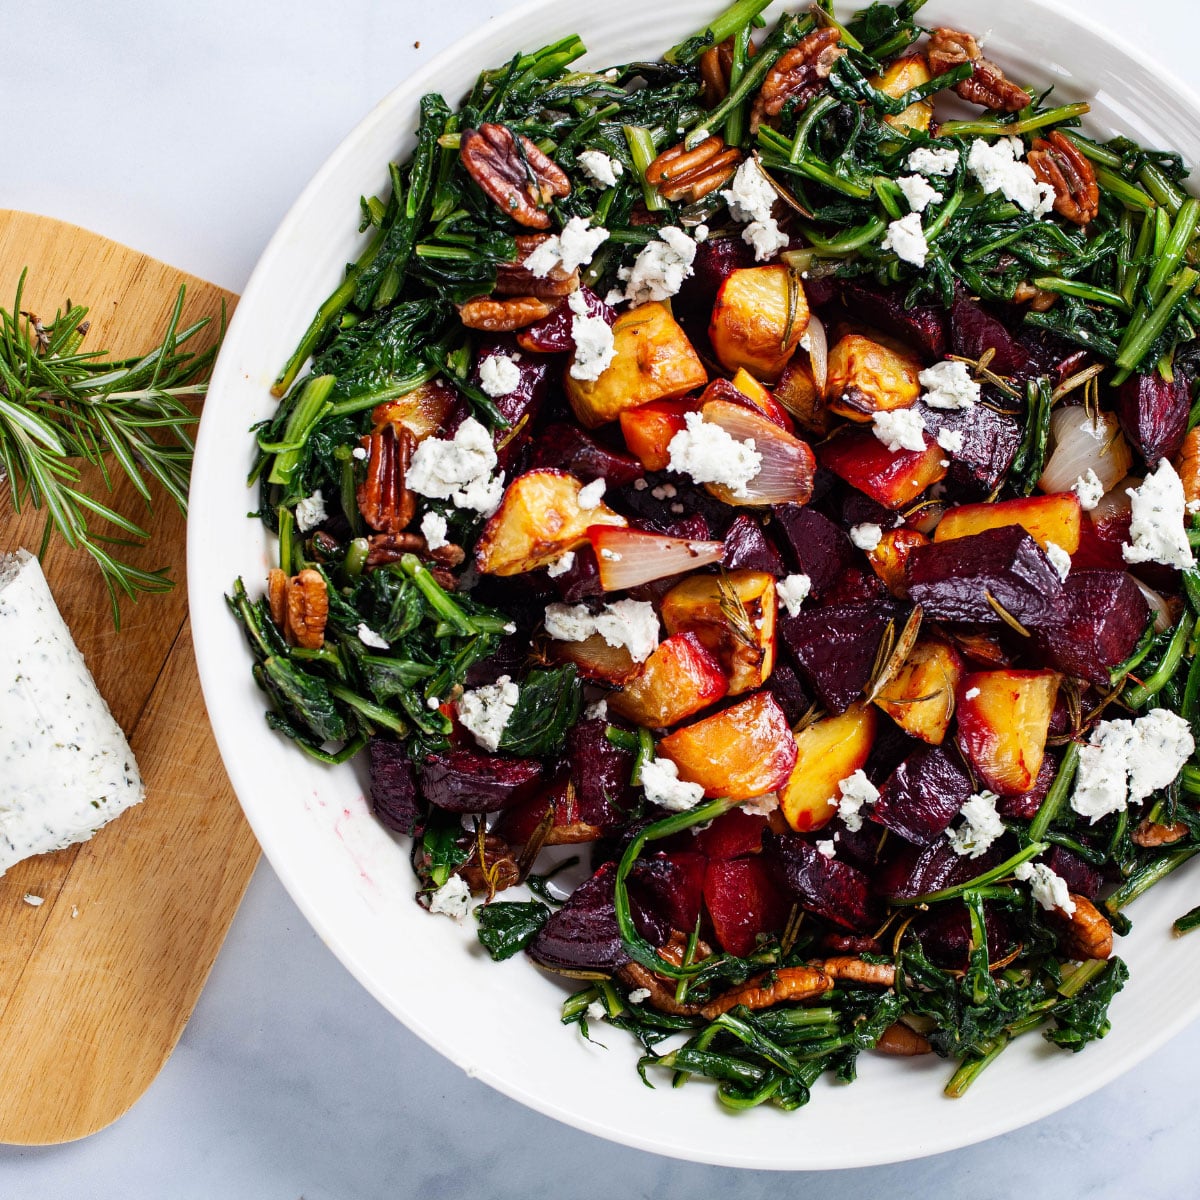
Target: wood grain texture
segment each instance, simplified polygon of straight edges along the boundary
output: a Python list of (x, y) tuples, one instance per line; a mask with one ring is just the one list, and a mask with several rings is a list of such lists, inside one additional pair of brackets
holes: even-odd
[[(127, 551), (128, 558), (147, 569), (170, 565), (174, 590), (124, 605), (121, 632), (114, 633), (106, 589), (91, 559), (54, 538), (42, 562), (55, 599), (115, 717), (129, 736), (147, 786), (147, 799), (82, 845), (19, 863), (0, 879), (0, 1143), (49, 1144), (82, 1138), (117, 1119), (141, 1095), (169, 1056), (188, 1020), (258, 858), (258, 849), (225, 775), (204, 711), (186, 619), (185, 519), (168, 497), (159, 495), (150, 515), (131, 485), (118, 483), (109, 502), (152, 532), (148, 546)], [(21, 308), (47, 319), (70, 301), (88, 305), (92, 324), (83, 347), (120, 354), (141, 353), (157, 344), (182, 283), (188, 286), (184, 324), (237, 302), (231, 294), (88, 231), (49, 219), (0, 209), (0, 304), (11, 305), (22, 268), (29, 268)], [(0, 551), (40, 546), (43, 517), (37, 512), (12, 513), (6, 487), (0, 489)], [(87, 488), (103, 487), (97, 471), (83, 476)], [(39, 907), (25, 901), (26, 894), (45, 898)]]

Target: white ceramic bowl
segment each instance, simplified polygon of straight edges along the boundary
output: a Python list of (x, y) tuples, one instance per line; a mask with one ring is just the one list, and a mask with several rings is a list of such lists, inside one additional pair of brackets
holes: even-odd
[[(609, 1028), (598, 1034), (608, 1050), (590, 1046), (557, 1019), (563, 988), (521, 958), (493, 965), (467, 930), (418, 908), (406, 847), (372, 819), (364, 799), (361, 767), (328, 769), (312, 763), (263, 723), (263, 698), (251, 682), (249, 652), (221, 597), (239, 573), (256, 594), (274, 557), (261, 525), (245, 516), (255, 500), (244, 484), (252, 447), (247, 427), (271, 413), (270, 383), (316, 309), (357, 254), (358, 198), (385, 190), (387, 161), (408, 151), (420, 94), (441, 90), (453, 104), (481, 69), (574, 30), (583, 36), (595, 65), (656, 56), (719, 9), (717, 0), (613, 0), (592, 6), (537, 0), (485, 25), (393, 92), (349, 135), (298, 199), (263, 254), (229, 328), (205, 408), (193, 476), (188, 567), (194, 637), (205, 699), (228, 772), (264, 851), (293, 898), (326, 943), (377, 999), (421, 1037), (464, 1069), (539, 1111), (615, 1141), (691, 1160), (743, 1167), (813, 1169), (859, 1166), (947, 1151), (1031, 1122), (1091, 1092), (1157, 1048), (1200, 1012), (1200, 937), (1172, 939), (1169, 922), (1197, 901), (1195, 877), (1168, 881), (1133, 907), (1136, 930), (1118, 946), (1131, 967), (1131, 981), (1112, 1006), (1113, 1032), (1079, 1056), (1055, 1050), (1037, 1036), (1026, 1037), (1003, 1053), (961, 1101), (946, 1100), (941, 1091), (951, 1067), (935, 1057), (895, 1061), (863, 1056), (860, 1080), (851, 1088), (820, 1082), (809, 1107), (789, 1115), (767, 1106), (735, 1117), (723, 1110), (706, 1084), (647, 1090), (634, 1074), (635, 1046), (629, 1036)], [(1030, 0), (934, 0), (919, 15), (925, 24), (950, 23), (991, 34), (986, 48), (1023, 82), (1055, 86), (1057, 100), (1092, 99), (1089, 129), (1101, 135), (1122, 132), (1200, 163), (1200, 105), (1150, 63), (1139, 60), (1056, 8)]]

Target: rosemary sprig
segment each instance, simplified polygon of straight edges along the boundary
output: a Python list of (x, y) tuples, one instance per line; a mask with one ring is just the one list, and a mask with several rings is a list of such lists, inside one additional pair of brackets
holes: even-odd
[(113, 464), (131, 483), (150, 511), (152, 504), (151, 484), (158, 483), (184, 513), (194, 445), (189, 429), (199, 418), (189, 401), (204, 395), (203, 378), (215, 357), (217, 344), (197, 354), (182, 348), (209, 324), (209, 317), (180, 329), (185, 292), (182, 286), (158, 346), (140, 357), (112, 361), (102, 352), (80, 350), (89, 326), (86, 307), (69, 303), (48, 323), (21, 308), (26, 275), (23, 271), (11, 312), (0, 308), (0, 482), (7, 479), (15, 513), (26, 503), (47, 513), (40, 550), (44, 552), (56, 530), (70, 547), (83, 549), (97, 562), (109, 593), (115, 626), (120, 628), (119, 595), (135, 599), (141, 592), (163, 592), (174, 586), (165, 568), (148, 571), (118, 557), (114, 547), (143, 545), (150, 537), (146, 528), (81, 487), (83, 464), (97, 467), (110, 494), (114, 488)]

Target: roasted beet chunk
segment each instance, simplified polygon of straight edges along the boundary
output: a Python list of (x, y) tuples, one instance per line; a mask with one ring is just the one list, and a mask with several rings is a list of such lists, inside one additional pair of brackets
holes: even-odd
[[(521, 331), (518, 341), (528, 351), (536, 353), (556, 353), (575, 352), (575, 343), (572, 331), (574, 314), (567, 301), (563, 299), (547, 317)], [(611, 326), (616, 322), (616, 312), (587, 287), (581, 287), (579, 291), (589, 316), (600, 316)]]
[[(1046, 865), (1064, 879), (1070, 892), (1082, 895), (1095, 902), (1109, 881), (1106, 877), (1105, 872), (1092, 866), (1076, 853), (1064, 847), (1053, 845), (1044, 857)], [(1114, 875), (1117, 869), (1113, 868)]]
[(812, 699), (803, 686), (795, 669), (790, 663), (777, 658), (774, 669), (767, 682), (767, 688), (775, 698), (790, 725), (795, 725), (812, 705)]
[(424, 808), (418, 796), (414, 769), (405, 745), (379, 737), (372, 737), (369, 744), (370, 795), (373, 812), (384, 826), (397, 832), (411, 835), (424, 815)]
[(819, 597), (822, 591), (829, 587), (854, 560), (854, 550), (846, 533), (828, 518), (811, 508), (785, 504), (774, 509), (775, 521), (786, 542), (798, 571), (809, 576), (813, 595)]
[(418, 767), (421, 792), (430, 804), (451, 812), (472, 813), (500, 811), (526, 797), (542, 777), (543, 765), (535, 760), (507, 758), (462, 749), (441, 753), (430, 753), (423, 758)]
[[(967, 967), (972, 947), (970, 921), (965, 905), (941, 905), (931, 912), (918, 917), (914, 924), (914, 931), (926, 954), (934, 964), (948, 970), (962, 970)], [(1016, 941), (1012, 926), (1004, 913), (991, 904), (984, 904), (984, 921), (988, 945), (989, 960), (995, 963), (1015, 950)]]
[(910, 600), (923, 607), (927, 618), (1001, 624), (1003, 619), (989, 600), (988, 595), (1014, 618), (1027, 627), (1040, 626), (1053, 620), (1062, 592), (1062, 579), (1033, 539), (1021, 526), (1007, 526), (968, 536), (915, 548), (905, 563)]
[[(512, 391), (495, 399), (496, 406), (512, 428), (523, 422), (528, 423), (534, 420), (548, 397), (551, 369), (549, 361), (528, 354), (514, 355), (510, 343), (506, 340), (481, 347), (476, 368), (476, 383), (480, 368), (485, 359), (499, 355), (507, 357), (514, 362), (520, 374), (519, 382)], [(499, 465), (508, 470), (527, 449), (527, 440), (519, 438), (504, 441), (507, 430), (498, 430), (494, 438), (498, 447), (497, 453)]]
[(1132, 577), (1124, 571), (1076, 570), (1065, 581), (1052, 621), (1039, 629), (1037, 643), (1048, 664), (1069, 675), (1101, 685), (1108, 685), (1110, 669), (1129, 657), (1145, 630), (1150, 614), (1146, 600)]
[(791, 909), (791, 900), (781, 892), (772, 879), (770, 871), (760, 857), (708, 862), (704, 880), (704, 898), (718, 946), (729, 953), (743, 958), (754, 951), (758, 935), (781, 932)]
[(607, 720), (598, 718), (581, 721), (569, 731), (566, 741), (566, 751), (570, 764), (570, 778), (575, 790), (581, 819), (591, 824), (606, 828), (622, 818), (627, 801), (634, 754), (614, 745), (606, 736)]
[(963, 358), (978, 360), (989, 350), (995, 351), (989, 365), (992, 371), (1001, 376), (1022, 375), (1031, 364), (1031, 355), (999, 320), (984, 310), (980, 305), (961, 294), (955, 299), (950, 316), (952, 351)]
[[(994, 410), (985, 403), (975, 405), (968, 409), (945, 410), (919, 405), (927, 431), (934, 439), (943, 430), (955, 432), (963, 437), (962, 447), (951, 455), (947, 485), (951, 490), (972, 498), (991, 493), (1007, 473), (1021, 441), (1021, 427), (1016, 418)], [(998, 390), (986, 386), (982, 397), (986, 401), (1010, 404)]]
[(925, 847), (942, 835), (974, 790), (971, 780), (957, 753), (939, 746), (922, 746), (909, 756), (893, 773), (880, 790), (879, 800), (871, 807), (871, 818), (916, 845)]
[(718, 291), (728, 276), (737, 270), (756, 265), (753, 249), (739, 237), (724, 238), (715, 236), (698, 244), (691, 275), (687, 278), (673, 301), (673, 306), (683, 313), (703, 312), (706, 320), (711, 312)]
[(787, 574), (787, 569), (779, 552), (767, 538), (756, 520), (745, 514), (741, 514), (734, 519), (725, 535), (726, 550), (722, 565), (729, 570), (739, 569), (765, 572), (778, 577)]
[(782, 637), (793, 657), (805, 682), (811, 686), (824, 706), (834, 713), (842, 712), (859, 696), (869, 679), (886, 626), (893, 615), (892, 607), (882, 604), (839, 604), (819, 608), (803, 609), (795, 616), (785, 616), (780, 623)]
[(1152, 468), (1163, 458), (1175, 458), (1186, 432), (1190, 403), (1190, 389), (1185, 377), (1178, 373), (1170, 384), (1156, 372), (1148, 375), (1137, 375), (1127, 379), (1118, 392), (1116, 411), (1121, 427), (1127, 438)]
[(876, 912), (870, 896), (867, 877), (853, 866), (836, 858), (827, 858), (814, 845), (798, 835), (769, 833), (764, 835), (763, 856), (773, 881), (784, 893), (795, 898), (802, 907), (844, 928), (859, 931), (868, 929), (876, 920)]
[(691, 931), (695, 927), (700, 914), (706, 867), (706, 860), (702, 854), (693, 851), (679, 850), (640, 860), (632, 874), (631, 897), (656, 923), (656, 928), (662, 926), (669, 930)]
[(967, 882), (1003, 861), (1004, 853), (998, 842), (977, 859), (958, 855), (952, 848), (948, 839), (940, 837), (923, 849), (914, 845), (891, 838), (885, 856), (873, 880), (876, 892), (888, 900), (913, 900)]
[(590, 544), (584, 544), (576, 549), (571, 564), (566, 571), (549, 578), (549, 582), (556, 587), (563, 602), (574, 604), (591, 597), (601, 596), (604, 590), (600, 580), (598, 559)]
[(947, 312), (941, 305), (924, 305), (906, 306), (905, 298), (909, 289), (905, 286), (878, 288), (857, 280), (844, 282), (842, 289), (843, 302), (850, 314), (914, 346), (929, 363), (945, 358), (947, 342)]
[(534, 445), (530, 464), (532, 468), (550, 468), (566, 470), (586, 483), (604, 477), (614, 487), (630, 483), (642, 476), (644, 472), (641, 464), (630, 456), (602, 445), (576, 426), (565, 423), (556, 423), (549, 426), (538, 436)]

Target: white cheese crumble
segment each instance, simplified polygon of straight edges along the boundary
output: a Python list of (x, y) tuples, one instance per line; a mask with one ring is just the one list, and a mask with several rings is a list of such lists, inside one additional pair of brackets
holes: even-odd
[(1095, 508), (1105, 493), (1104, 485), (1092, 468), (1088, 468), (1087, 472), (1076, 480), (1072, 487), (1079, 500), (1082, 510), (1089, 511)]
[(584, 718), (588, 720), (594, 720), (607, 718), (608, 706), (606, 698), (602, 697), (587, 706), (584, 712)]
[(1131, 543), (1121, 546), (1125, 561), (1133, 563), (1152, 561), (1183, 569), (1193, 566), (1195, 560), (1185, 531), (1185, 497), (1181, 481), (1169, 461), (1163, 458), (1155, 471), (1148, 475), (1138, 489), (1126, 489), (1132, 503), (1132, 516), (1130, 528)]
[(677, 765), (672, 760), (657, 757), (642, 764), (641, 781), (648, 801), (671, 811), (685, 811), (694, 807), (704, 795), (703, 785), (679, 780)]
[(742, 231), (742, 239), (754, 249), (756, 262), (773, 258), (789, 245), (789, 236), (780, 229), (774, 217), (762, 222), (753, 222), (745, 226)]
[(873, 415), (873, 432), (876, 438), (887, 447), (889, 451), (895, 452), (900, 450), (923, 451), (926, 447), (923, 421), (919, 412), (912, 408), (876, 411)]
[(734, 496), (744, 498), (748, 496), (747, 486), (760, 472), (763, 460), (752, 438), (740, 443), (719, 425), (704, 421), (700, 413), (690, 412), (685, 414), (686, 428), (675, 434), (668, 445), (668, 469), (688, 475), (697, 483), (715, 483), (728, 487)]
[(600, 549), (600, 557), (605, 560), (610, 561), (617, 562), (621, 561), (623, 555), (607, 547)]
[(609, 188), (616, 186), (619, 177), (623, 172), (623, 165), (619, 159), (615, 159), (600, 150), (585, 150), (577, 155), (577, 163), (591, 180), (602, 187)]
[(827, 859), (833, 859), (836, 854), (836, 847), (833, 839), (817, 840), (815, 846), (818, 852)]
[(864, 523), (852, 527), (849, 533), (851, 542), (858, 548), (866, 552), (870, 552), (877, 548), (882, 538), (883, 529), (880, 525), (872, 523)]
[(296, 504), (294, 512), (297, 528), (302, 532), (307, 532), (321, 524), (327, 517), (327, 511), (322, 491), (318, 488), (309, 496), (302, 499)]
[(501, 738), (519, 698), (519, 688), (508, 675), (498, 677), (496, 683), (465, 691), (455, 704), (458, 720), (473, 736), (476, 742), (485, 749), (494, 752), (498, 749)]
[(1128, 804), (1142, 801), (1174, 780), (1195, 749), (1189, 722), (1166, 709), (1156, 708), (1134, 721), (1124, 720), (1100, 721), (1092, 731), (1087, 745), (1081, 747), (1075, 789), (1071, 799), (1071, 808), (1092, 823), (1111, 813), (1124, 810)]
[(912, 212), (923, 213), (931, 203), (936, 203), (942, 199), (942, 193), (931, 186), (928, 180), (920, 173), (897, 178), (896, 182)]
[(595, 634), (601, 635), (610, 647), (626, 647), (635, 662), (644, 662), (658, 645), (659, 621), (652, 602), (625, 599), (610, 603), (597, 613), (593, 613), (584, 605), (551, 604), (545, 609), (544, 624), (546, 633), (554, 640), (580, 642)]
[(25, 893), (23, 898), (25, 903), (34, 907), (40, 907), (44, 902), (44, 897), (39, 896), (31, 893)]
[(426, 540), (427, 549), (434, 551), (449, 545), (447, 534), (448, 530), (446, 518), (441, 514), (430, 510), (422, 518), (420, 525), (421, 531)]
[(731, 217), (743, 224), (742, 239), (755, 249), (756, 262), (773, 257), (788, 245), (789, 237), (780, 230), (776, 221), (772, 216), (772, 207), (777, 198), (776, 190), (753, 158), (742, 161), (728, 188), (720, 194), (728, 204)]
[(961, 431), (948, 428), (940, 429), (937, 436), (937, 444), (949, 453), (954, 454), (962, 451), (964, 444), (964, 437)]
[(602, 227), (591, 227), (588, 218), (576, 216), (567, 222), (560, 234), (547, 236), (525, 259), (523, 265), (537, 278), (544, 278), (559, 265), (568, 274), (590, 263), (597, 249), (609, 236), (608, 230)]
[(804, 602), (811, 592), (811, 578), (805, 574), (791, 574), (777, 581), (776, 586), (777, 602), (786, 608), (789, 616), (797, 616)]
[(921, 371), (918, 376), (918, 381), (924, 390), (921, 399), (928, 407), (940, 409), (966, 409), (980, 400), (981, 385), (971, 378), (967, 363), (945, 360)]
[(606, 1018), (608, 1014), (607, 1008), (603, 1000), (598, 999), (589, 1003), (586, 1010), (586, 1018), (590, 1021), (599, 1021)]
[(909, 169), (927, 176), (948, 176), (956, 170), (960, 157), (957, 149), (928, 146), (924, 146), (911, 151), (906, 162)]
[(701, 243), (707, 240), (710, 234), (709, 227), (705, 224), (700, 224), (694, 227), (692, 234), (693, 238), (697, 243)]
[(838, 815), (849, 832), (856, 832), (862, 829), (863, 819), (861, 811), (864, 805), (873, 804), (879, 799), (879, 793), (861, 768), (839, 782)]
[(928, 243), (923, 230), (920, 213), (911, 212), (905, 216), (890, 222), (881, 245), (882, 250), (892, 250), (900, 259), (921, 269), (925, 266), (928, 253)]
[(368, 453), (367, 449), (361, 446), (357, 446), (352, 451), (352, 457), (360, 461), (364, 460), (368, 457)]
[(469, 884), (459, 875), (451, 875), (443, 885), (431, 894), (429, 910), (430, 914), (444, 914), (460, 922), (470, 911), (471, 894)]
[(679, 291), (685, 279), (693, 274), (693, 264), (696, 253), (696, 242), (679, 228), (668, 226), (660, 229), (658, 240), (649, 243), (644, 247), (631, 267), (622, 267), (617, 276), (627, 284), (623, 297), (635, 305), (669, 299)]
[(1024, 147), (1017, 138), (1000, 138), (991, 143), (977, 137), (972, 143), (968, 153), (967, 166), (985, 192), (991, 194), (999, 191), (1009, 200), (1025, 211), (1040, 218), (1052, 209), (1056, 198), (1054, 188), (1048, 183), (1039, 182), (1027, 163), (1018, 161)]
[(978, 687), (971, 687), (965, 694), (965, 699), (970, 700), (978, 697), (981, 693), (981, 689)]
[(1005, 827), (996, 809), (997, 795), (986, 790), (972, 796), (964, 803), (960, 812), (964, 822), (955, 829), (947, 829), (946, 834), (955, 853), (973, 859), (982, 856), (1005, 831)]
[(1017, 880), (1029, 883), (1032, 897), (1044, 909), (1048, 911), (1057, 909), (1069, 916), (1074, 914), (1077, 906), (1070, 896), (1069, 890), (1065, 880), (1044, 863), (1022, 862), (1015, 867), (1013, 873)]
[(567, 551), (561, 556), (547, 567), (547, 576), (554, 578), (563, 575), (569, 571), (574, 565), (576, 556), (575, 551)]
[(1072, 566), (1070, 554), (1062, 547), (1052, 541), (1048, 541), (1045, 548), (1046, 556), (1063, 581), (1067, 579)]
[(356, 632), (359, 639), (365, 646), (374, 649), (389, 650), (389, 643), (365, 623), (361, 621), (357, 627)]
[(479, 381), (481, 389), (490, 397), (495, 398), (510, 395), (521, 383), (521, 370), (512, 359), (503, 354), (493, 354), (481, 360), (479, 364)]
[(743, 812), (752, 815), (768, 816), (779, 808), (779, 800), (777, 792), (769, 792), (760, 796), (752, 798), (742, 803), (739, 807)]
[(573, 315), (571, 333), (575, 348), (569, 370), (572, 378), (588, 381), (596, 381), (613, 361), (616, 355), (615, 339), (611, 327), (600, 315), (590, 315), (581, 291), (575, 291), (568, 296), (567, 303)]
[(450, 499), (456, 507), (475, 510), (488, 517), (499, 507), (503, 494), (503, 472), (493, 477), (497, 459), (490, 432), (474, 417), (467, 417), (451, 439), (426, 438), (415, 448), (404, 484), (418, 494), (435, 499)]
[(631, 1004), (642, 1004), (645, 1000), (649, 999), (652, 994), (651, 990), (647, 988), (638, 988), (630, 991), (627, 998)]
[(591, 511), (599, 506), (606, 489), (606, 481), (602, 476), (581, 488), (577, 496), (577, 503), (579, 508), (584, 511)]

